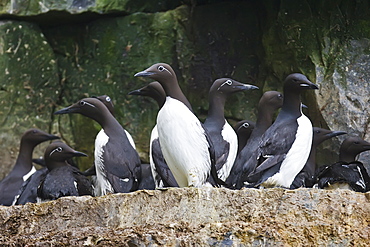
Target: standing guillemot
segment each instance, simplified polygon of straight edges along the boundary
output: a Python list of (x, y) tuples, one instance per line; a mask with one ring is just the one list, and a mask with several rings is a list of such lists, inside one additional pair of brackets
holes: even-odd
[(370, 190), (370, 178), (368, 173), (366, 169), (362, 163), (356, 160), (356, 156), (361, 153), (365, 151), (370, 150), (370, 143), (366, 141), (359, 137), (352, 136), (345, 139), (342, 143), (340, 147), (339, 154), (339, 161), (333, 164), (321, 167), (317, 169), (316, 175), (318, 180), (318, 187), (324, 189), (329, 189), (344, 188), (353, 190), (359, 192), (366, 192)]
[(95, 196), (105, 195), (109, 193), (129, 192), (137, 190), (140, 179), (141, 171), (141, 162), (138, 154), (128, 140), (125, 130), (113, 116), (105, 105), (99, 100), (95, 98), (85, 98), (68, 107), (53, 113), (60, 114), (79, 113), (94, 120), (100, 124), (103, 129), (98, 134), (95, 141), (94, 162), (97, 176), (95, 187)]
[(265, 132), (272, 124), (274, 115), (278, 109), (282, 107), (283, 103), (283, 96), (280, 92), (276, 91), (266, 91), (262, 96), (259, 101), (257, 110), (258, 110), (257, 120), (254, 128), (248, 140), (241, 151), (238, 154), (234, 163), (231, 173), (226, 182), (231, 188), (235, 188), (240, 189), (244, 184), (249, 174), (254, 168), (245, 166), (245, 164), (248, 160), (252, 154), (252, 153), (257, 147), (261, 139), (261, 137)]
[[(103, 95), (99, 96), (93, 96), (91, 97), (96, 98), (100, 100), (108, 109), (113, 116), (114, 118), (115, 116), (114, 105), (112, 99), (107, 95)], [(136, 148), (136, 146), (131, 134), (125, 129), (125, 132), (130, 143), (133, 147), (135, 150)]]
[(197, 187), (204, 186), (209, 180), (214, 186), (220, 183), (217, 175), (215, 165), (213, 145), (205, 129), (202, 124), (192, 111), (188, 101), (179, 86), (176, 75), (172, 68), (168, 64), (162, 63), (158, 63), (141, 72), (136, 73), (135, 76), (148, 77), (157, 81), (161, 84), (167, 95), (166, 100), (157, 117), (157, 126), (160, 144), (163, 155), (177, 182), (180, 187), (192, 186)]
[(74, 157), (87, 156), (86, 154), (76, 151), (61, 141), (55, 141), (46, 148), (44, 156), (46, 165), (49, 172), (46, 175), (39, 185), (37, 192), (38, 197), (36, 201), (40, 202), (50, 200), (54, 200), (66, 196), (72, 196), (93, 195), (93, 188), (91, 183), (87, 177), (81, 174), (78, 169), (68, 164), (67, 160)]
[(261, 138), (258, 147), (254, 151), (244, 167), (256, 167), (248, 177), (246, 182), (254, 183), (254, 186), (273, 187), (282, 187), (289, 188), (297, 175), (303, 168), (308, 158), (311, 149), (312, 139), (312, 126), (311, 122), (301, 111), (302, 103), (301, 105), (300, 95), (303, 90), (314, 89), (318, 89), (318, 87), (307, 79), (304, 75), (297, 73), (289, 75), (285, 80), (284, 85), (284, 96), (283, 105), (275, 121), (266, 131)]
[[(160, 145), (159, 140), (158, 134), (157, 125), (155, 125), (151, 132), (149, 152), (150, 164), (153, 178), (157, 188), (170, 187), (179, 187), (176, 181), (163, 156)], [(159, 82), (155, 81), (150, 83), (146, 86), (137, 90), (131, 91), (128, 95), (137, 95), (151, 97), (158, 103), (159, 109), (163, 106), (166, 99), (166, 95), (163, 88)]]
[(215, 150), (216, 168), (218, 176), (221, 180), (225, 181), (227, 177), (228, 177), (236, 156), (238, 148), (238, 143), (237, 136), (234, 130), (227, 121), (224, 116), (224, 109), (226, 100), (231, 94), (245, 90), (259, 89), (253, 85), (244, 84), (229, 78), (221, 78), (216, 80), (215, 80), (209, 91), (209, 106), (208, 115), (204, 123), (204, 127), (206, 128)]
[(309, 157), (304, 167), (300, 173), (296, 177), (291, 185), (290, 189), (295, 189), (301, 187), (313, 187), (316, 181), (315, 172), (317, 167), (316, 162), (316, 150), (319, 145), (326, 140), (341, 135), (346, 134), (346, 132), (340, 131), (333, 131), (317, 127), (313, 127), (313, 138), (311, 150)]
[(28, 130), (22, 135), (20, 144), (19, 153), (15, 164), (13, 168), (9, 174), (0, 182), (0, 205), (9, 206), (16, 200), (19, 195), (18, 193), (22, 185), (36, 170), (32, 163), (32, 154), (35, 147), (39, 144), (45, 141), (52, 140), (60, 138), (58, 137), (47, 133), (38, 129), (33, 128)]
[[(101, 95), (99, 96), (92, 96), (92, 98), (96, 98), (100, 100), (108, 109), (113, 116), (114, 117), (115, 117), (115, 113), (114, 106), (112, 99), (107, 95)], [(96, 179), (96, 171), (94, 163), (91, 167), (86, 170), (82, 172), (85, 176), (91, 176), (94, 182)], [(136, 146), (134, 141), (130, 133), (125, 129), (125, 132), (130, 143), (133, 147), (135, 150), (136, 148)], [(104, 136), (104, 134), (101, 134), (97, 136)], [(100, 132), (105, 130), (101, 129)]]

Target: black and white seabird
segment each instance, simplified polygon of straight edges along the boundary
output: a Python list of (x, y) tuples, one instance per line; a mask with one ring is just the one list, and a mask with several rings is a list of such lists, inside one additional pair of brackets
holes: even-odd
[(253, 186), (272, 187), (280, 187), (289, 188), (296, 176), (303, 168), (308, 158), (311, 148), (313, 131), (311, 121), (302, 113), (300, 95), (302, 91), (310, 89), (318, 89), (318, 87), (307, 79), (307, 77), (298, 73), (289, 75), (285, 80), (283, 92), (284, 96), (283, 105), (275, 121), (266, 131), (263, 135), (259, 144), (247, 162), (243, 167), (256, 167), (248, 177), (247, 182), (252, 183), (256, 182)]
[(215, 149), (216, 168), (218, 176), (224, 182), (228, 176), (236, 158), (238, 147), (238, 141), (237, 136), (234, 130), (224, 117), (224, 109), (226, 100), (231, 94), (245, 90), (259, 89), (255, 85), (244, 84), (230, 78), (221, 78), (214, 81), (209, 91), (209, 106), (208, 115), (204, 123), (204, 126), (207, 130)]
[[(108, 109), (113, 116), (114, 117), (115, 117), (115, 113), (114, 106), (112, 99), (107, 95), (101, 95), (99, 96), (93, 96), (93, 98), (96, 98), (100, 100)], [(125, 129), (125, 133), (126, 133), (128, 140), (129, 138), (130, 144), (134, 147), (132, 148), (136, 149), (136, 146), (131, 134)]]
[(248, 140), (237, 156), (230, 174), (226, 182), (231, 188), (236, 188), (240, 189), (244, 184), (249, 174), (254, 168), (245, 166), (245, 164), (251, 156), (253, 151), (257, 148), (262, 136), (268, 128), (272, 125), (274, 116), (277, 110), (282, 107), (283, 103), (283, 96), (281, 92), (275, 91), (266, 91), (262, 96), (259, 101), (258, 106), (257, 120), (254, 128)]
[(19, 195), (18, 193), (22, 185), (36, 170), (32, 163), (32, 154), (35, 147), (39, 144), (45, 141), (52, 140), (60, 138), (58, 137), (47, 133), (38, 129), (33, 128), (26, 131), (22, 136), (20, 144), (19, 153), (15, 164), (13, 168), (9, 174), (0, 182), (0, 205), (8, 206), (12, 205)]
[(316, 162), (316, 150), (319, 145), (323, 142), (331, 138), (341, 135), (346, 134), (346, 132), (340, 131), (333, 131), (317, 127), (313, 127), (313, 138), (311, 150), (309, 157), (304, 167), (300, 173), (296, 177), (291, 185), (290, 189), (295, 189), (301, 187), (313, 187), (316, 181), (315, 172), (317, 167)]
[(72, 196), (93, 195), (93, 188), (91, 182), (86, 176), (82, 175), (78, 169), (68, 164), (67, 160), (74, 157), (87, 156), (86, 154), (76, 151), (61, 141), (55, 141), (46, 148), (44, 156), (46, 165), (49, 172), (46, 175), (39, 185), (37, 192), (38, 196), (37, 201), (39, 202), (58, 199), (58, 198), (66, 196)]
[(244, 120), (237, 122), (233, 127), (233, 128), (237, 135), (238, 139), (238, 149), (237, 153), (238, 155), (249, 139), (255, 127), (255, 122), (248, 120)]
[(157, 124), (159, 139), (163, 155), (177, 182), (180, 187), (192, 186), (199, 187), (208, 184), (208, 180), (213, 186), (220, 182), (218, 180), (214, 162), (214, 153), (213, 146), (205, 129), (202, 124), (192, 111), (189, 103), (179, 86), (176, 75), (172, 68), (168, 64), (162, 63), (157, 63), (145, 70), (135, 74), (135, 76), (148, 77), (157, 81), (161, 84), (167, 95), (166, 100), (157, 117)]
[(96, 196), (105, 195), (111, 193), (129, 192), (137, 190), (140, 179), (141, 171), (141, 162), (137, 152), (130, 143), (128, 138), (124, 129), (101, 101), (95, 98), (85, 98), (68, 107), (55, 112), (54, 114), (60, 114), (79, 113), (94, 120), (100, 124), (103, 130), (98, 133), (95, 142), (94, 161), (97, 177), (94, 186)]
[(361, 153), (365, 151), (370, 150), (370, 143), (366, 141), (359, 137), (352, 136), (345, 139), (342, 143), (340, 147), (339, 154), (339, 161), (331, 165), (323, 166), (317, 169), (318, 187), (324, 189), (332, 189), (341, 188), (350, 189), (359, 192), (366, 192), (370, 190), (370, 178), (368, 173), (365, 167), (360, 161), (356, 161), (356, 156)]
[[(157, 126), (155, 124), (151, 132), (149, 152), (150, 164), (153, 178), (155, 182), (156, 188), (171, 187), (178, 187), (177, 183), (163, 156), (159, 141)], [(166, 95), (163, 88), (159, 82), (155, 81), (150, 83), (146, 86), (137, 90), (131, 91), (128, 95), (137, 95), (151, 97), (158, 103), (159, 109), (163, 106), (166, 99)]]

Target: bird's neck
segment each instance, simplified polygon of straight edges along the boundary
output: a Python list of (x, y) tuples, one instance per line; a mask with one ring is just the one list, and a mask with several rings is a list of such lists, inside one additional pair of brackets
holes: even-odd
[[(167, 83), (166, 83), (162, 85), (166, 93), (166, 95), (178, 100), (184, 104), (193, 112), (192, 108), (189, 101), (188, 100), (183, 93), (177, 81), (178, 80)], [(171, 86), (167, 86), (170, 84), (171, 84)]]
[(300, 94), (297, 92), (284, 92), (284, 96), (283, 105), (281, 111), (282, 114), (278, 114), (281, 115), (289, 115), (293, 117), (298, 117), (302, 115), (301, 107), (301, 103)]
[(32, 167), (32, 154), (35, 146), (34, 145), (26, 144), (25, 142), (21, 141), (19, 152), (16, 162), (15, 166), (18, 167), (24, 167), (28, 169), (31, 169)]
[(222, 126), (223, 126), (225, 121), (224, 114), (224, 107), (226, 99), (223, 97), (219, 95), (210, 95), (209, 102), (210, 102), (209, 107), (207, 119), (206, 119), (205, 123), (206, 125), (208, 121), (212, 121), (217, 123)]
[(264, 132), (268, 128), (272, 125), (274, 111), (272, 111), (268, 108), (264, 108), (260, 107), (258, 112), (256, 124), (256, 127)]
[(51, 161), (46, 158), (48, 157), (45, 157), (45, 162), (48, 169), (50, 171), (54, 169), (68, 165), (66, 161)]
[(348, 163), (356, 160), (356, 156), (358, 155), (354, 154), (351, 154), (343, 152), (340, 151), (339, 156), (339, 160), (342, 161), (346, 162)]

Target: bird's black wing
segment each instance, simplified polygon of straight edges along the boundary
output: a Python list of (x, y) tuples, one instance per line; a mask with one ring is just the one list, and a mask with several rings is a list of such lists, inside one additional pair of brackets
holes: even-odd
[(155, 185), (151, 169), (150, 164), (141, 164), (141, 179), (139, 185), (138, 190), (146, 189), (147, 190), (153, 190), (155, 189)]
[[(159, 140), (159, 138), (157, 138), (153, 140), (152, 145), (152, 158), (155, 166), (155, 170), (158, 174), (160, 180), (162, 180), (164, 187), (178, 187), (178, 182), (177, 184), (176, 180), (168, 166), (163, 156), (160, 145)], [(156, 183), (159, 184), (158, 180)], [(159, 178), (154, 178), (157, 179)]]
[(71, 169), (72, 174), (77, 184), (77, 188), (78, 194), (79, 196), (88, 195), (93, 196), (93, 187), (91, 182), (85, 175), (81, 173), (78, 169), (74, 168), (75, 169)]
[[(62, 167), (56, 168), (51, 171), (46, 175), (44, 180), (41, 182), (37, 192), (39, 197), (43, 200), (54, 200), (66, 196), (79, 196), (78, 190), (75, 184), (75, 179), (72, 173), (72, 166), (64, 166)], [(63, 174), (63, 176), (59, 175)]]
[[(106, 145), (104, 149), (103, 157), (105, 168), (107, 174), (107, 178), (110, 182), (114, 188), (115, 192), (128, 192), (132, 191), (137, 190), (140, 179), (141, 173), (141, 162), (138, 154), (134, 148), (130, 144), (126, 143), (122, 140), (119, 140), (124, 142), (117, 143), (109, 141)], [(122, 147), (122, 151), (118, 152), (116, 147)]]
[(24, 182), (19, 192), (19, 196), (15, 203), (15, 205), (23, 205), (29, 202), (33, 203), (37, 202), (37, 190), (40, 184), (45, 178), (46, 174), (48, 173), (48, 169), (45, 167), (43, 168), (38, 170)]
[(257, 156), (255, 161), (251, 160), (251, 162), (257, 162), (254, 171), (249, 175), (253, 176), (255, 174), (260, 173), (270, 168), (284, 160), (286, 155), (291, 147), (295, 139), (296, 132), (298, 125), (296, 119), (292, 119), (291, 121), (286, 121), (281, 124), (273, 124), (263, 135), (256, 151)]

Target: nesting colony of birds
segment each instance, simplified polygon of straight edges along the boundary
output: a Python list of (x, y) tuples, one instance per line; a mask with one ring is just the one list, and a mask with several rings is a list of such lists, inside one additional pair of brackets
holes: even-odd
[[(147, 86), (133, 91), (128, 94), (154, 98), (159, 107), (156, 123), (151, 132), (149, 156), (151, 164), (142, 164), (131, 136), (115, 118), (112, 100), (106, 95), (81, 99), (68, 107), (58, 110), (53, 114), (80, 114), (97, 122), (102, 127), (95, 140), (94, 155), (94, 163), (91, 168), (85, 171), (80, 171), (73, 160), (74, 157), (82, 157), (87, 155), (75, 150), (60, 140), (58, 136), (52, 135), (38, 129), (30, 129), (24, 133), (21, 139), (18, 157), (12, 171), (0, 183), (0, 204), (6, 206), (40, 202), (67, 196), (99, 196), (115, 193), (126, 193), (144, 189), (153, 189), (169, 187), (225, 187), (230, 189), (279, 187), (290, 189), (313, 187), (322, 189), (345, 188), (360, 192), (370, 191), (370, 178), (363, 164), (356, 160), (357, 155), (370, 149), (370, 143), (358, 137), (349, 136), (341, 144), (337, 162), (318, 167), (315, 160), (317, 147), (326, 140), (346, 133), (342, 131), (335, 131), (314, 127), (308, 117), (302, 113), (301, 92), (308, 90), (316, 90), (318, 86), (299, 73), (289, 74), (284, 81), (283, 92), (271, 91), (264, 92), (258, 104), (258, 112), (256, 121), (244, 120), (232, 127), (224, 117), (224, 107), (228, 97), (232, 94), (243, 91), (250, 93), (259, 90), (257, 86), (242, 83), (230, 78), (220, 78), (215, 80), (209, 91), (209, 106), (208, 115), (204, 122), (200, 121), (195, 114), (190, 103), (179, 86), (175, 72), (169, 64), (159, 63), (133, 75), (137, 77), (147, 77), (150, 82)], [(32, 159), (33, 149), (39, 144), (46, 141), (52, 141), (46, 148), (42, 159)], [(40, 164), (43, 168), (36, 170), (33, 163)]]

